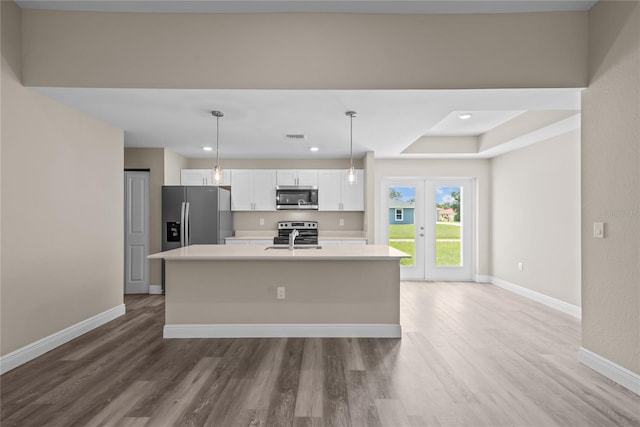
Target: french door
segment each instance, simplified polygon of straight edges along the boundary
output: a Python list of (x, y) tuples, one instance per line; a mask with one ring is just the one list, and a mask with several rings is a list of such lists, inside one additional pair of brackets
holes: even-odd
[(390, 245), (413, 256), (409, 259), (401, 260), (401, 279), (407, 280), (469, 281), (473, 279), (475, 267), (474, 252), (475, 197), (474, 190), (475, 182), (472, 178), (456, 179), (431, 179), (383, 180), (383, 220), (384, 226), (381, 232), (382, 239)]

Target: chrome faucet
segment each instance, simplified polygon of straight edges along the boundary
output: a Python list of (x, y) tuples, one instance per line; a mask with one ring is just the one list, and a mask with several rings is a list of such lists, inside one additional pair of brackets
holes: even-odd
[(294, 229), (289, 235), (289, 250), (293, 250), (294, 249), (295, 239), (298, 235), (299, 237), (299, 231), (296, 229)]

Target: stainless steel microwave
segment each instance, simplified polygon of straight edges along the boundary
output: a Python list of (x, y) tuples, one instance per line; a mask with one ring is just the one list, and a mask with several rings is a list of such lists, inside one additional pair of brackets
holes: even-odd
[(276, 209), (281, 210), (294, 210), (299, 209), (314, 210), (318, 210), (318, 190), (317, 186), (276, 186)]

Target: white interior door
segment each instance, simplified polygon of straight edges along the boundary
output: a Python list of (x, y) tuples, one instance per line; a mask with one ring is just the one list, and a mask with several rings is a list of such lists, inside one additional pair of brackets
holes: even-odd
[(475, 221), (474, 208), (474, 179), (428, 179), (425, 188), (426, 215), (425, 222), (425, 279), (441, 281), (473, 281), (474, 269), (474, 225)]
[(149, 266), (147, 257), (149, 250), (149, 171), (125, 171), (125, 285), (124, 283), (125, 293), (149, 293), (149, 280), (148, 276)]

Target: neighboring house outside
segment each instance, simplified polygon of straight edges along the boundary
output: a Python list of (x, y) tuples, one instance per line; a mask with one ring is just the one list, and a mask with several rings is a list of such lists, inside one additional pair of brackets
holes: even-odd
[(398, 200), (389, 200), (389, 224), (414, 224), (414, 219), (415, 203)]
[(453, 222), (455, 218), (455, 211), (451, 208), (447, 208), (449, 209), (437, 209), (437, 214), (438, 222)]

